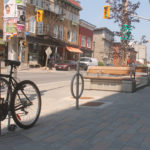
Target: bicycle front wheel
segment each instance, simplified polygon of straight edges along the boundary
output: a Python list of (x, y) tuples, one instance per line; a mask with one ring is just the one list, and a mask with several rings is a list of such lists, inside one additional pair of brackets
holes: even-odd
[(25, 81), (21, 81), (17, 86), (14, 92), (12, 97), (11, 106), (12, 116), (15, 122), (18, 126), (22, 128), (27, 129), (31, 127), (35, 124), (39, 117), (41, 109), (41, 97), (40, 92), (36, 85), (31, 81), (27, 80), (23, 80)]

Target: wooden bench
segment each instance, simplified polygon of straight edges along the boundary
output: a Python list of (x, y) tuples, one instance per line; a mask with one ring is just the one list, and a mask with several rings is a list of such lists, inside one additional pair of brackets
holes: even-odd
[(147, 85), (150, 85), (150, 76), (148, 67), (143, 67), (140, 66), (136, 67), (135, 78), (136, 76), (136, 86), (137, 88), (140, 87)]
[(83, 77), (86, 79), (106, 79), (110, 80), (108, 79), (125, 80), (130, 80), (134, 78), (135, 78), (135, 69), (132, 67), (114, 67), (110, 66), (112, 67), (106, 66), (108, 67), (104, 66), (89, 66), (87, 71), (87, 75)]
[(135, 91), (135, 68), (133, 67), (124, 67), (100, 66), (89, 66), (87, 72), (87, 74), (83, 76), (85, 83), (85, 89), (90, 89), (107, 90), (118, 91), (127, 92), (131, 92)]
[(148, 67), (138, 67), (140, 66), (136, 67), (136, 73), (146, 73), (144, 74), (149, 75), (149, 71)]

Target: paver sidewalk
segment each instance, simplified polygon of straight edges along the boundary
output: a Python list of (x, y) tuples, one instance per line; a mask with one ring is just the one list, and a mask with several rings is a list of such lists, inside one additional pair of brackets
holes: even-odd
[[(147, 87), (138, 91), (134, 93), (120, 93), (108, 91), (96, 91), (94, 90), (84, 91), (83, 96), (85, 99), (80, 99), (80, 105), (87, 102), (92, 101), (97, 101), (105, 103), (100, 106), (94, 107), (90, 107), (80, 106), (79, 110), (75, 110), (75, 100), (71, 97), (70, 90), (70, 85), (68, 82), (58, 86), (49, 84), (40, 84), (39, 87), (41, 91), (42, 97), (42, 111), (41, 116), (37, 124), (32, 128), (28, 130), (18, 129), (14, 132), (10, 132), (0, 137), (0, 150), (35, 150), (102, 150), (150, 150), (150, 97), (149, 95), (150, 87)], [(53, 86), (57, 86), (54, 89)]]

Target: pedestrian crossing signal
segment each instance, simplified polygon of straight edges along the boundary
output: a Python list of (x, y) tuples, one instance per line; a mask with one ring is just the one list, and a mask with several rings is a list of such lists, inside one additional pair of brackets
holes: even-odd
[(105, 7), (104, 5), (103, 16), (104, 19), (109, 19), (110, 17), (110, 7), (111, 6), (107, 5)]
[(37, 10), (37, 14), (36, 19), (37, 22), (42, 22), (43, 20), (43, 10)]

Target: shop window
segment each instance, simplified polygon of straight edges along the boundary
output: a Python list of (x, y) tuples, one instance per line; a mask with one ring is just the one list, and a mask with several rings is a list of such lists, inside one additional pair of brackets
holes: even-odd
[(87, 48), (91, 48), (91, 38), (87, 38)]
[(29, 32), (34, 33), (35, 33), (35, 28), (36, 22), (34, 16), (31, 16), (29, 19)]
[(64, 30), (63, 26), (60, 26), (59, 29), (59, 36), (62, 41), (63, 39), (64, 34)]
[(85, 47), (85, 36), (82, 36), (81, 42), (81, 46), (84, 47)]

